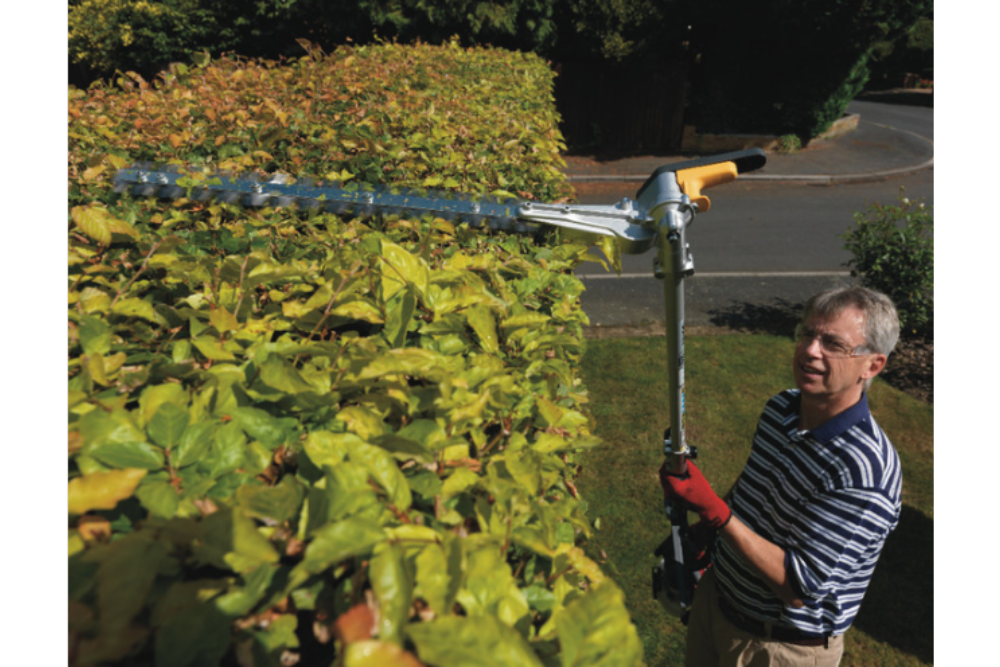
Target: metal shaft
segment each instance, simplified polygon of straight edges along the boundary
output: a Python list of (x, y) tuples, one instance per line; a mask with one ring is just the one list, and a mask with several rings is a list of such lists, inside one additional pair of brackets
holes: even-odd
[(658, 260), (663, 276), (667, 356), (667, 370), (669, 379), (668, 400), (670, 416), (669, 436), (665, 437), (664, 448), (668, 469), (682, 475), (686, 469), (686, 458), (691, 454), (686, 439), (684, 424), (685, 403), (684, 300), (684, 278), (693, 271), (693, 264), (686, 242), (686, 228), (693, 217), (693, 210), (687, 205), (681, 204), (669, 207), (660, 222), (658, 244)]

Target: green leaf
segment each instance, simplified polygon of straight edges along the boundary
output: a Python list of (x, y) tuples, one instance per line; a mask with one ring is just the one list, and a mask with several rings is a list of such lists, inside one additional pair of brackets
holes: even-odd
[(325, 468), (326, 488), (326, 501), (325, 505), (326, 521), (338, 521), (349, 517), (368, 518), (377, 518), (383, 510), (383, 506), (369, 483), (370, 473), (364, 465), (345, 461), (331, 468)]
[(147, 509), (153, 516), (164, 519), (171, 519), (176, 515), (180, 500), (180, 496), (177, 490), (167, 481), (146, 480), (137, 489), (135, 495), (143, 507)]
[(436, 381), (442, 381), (450, 375), (447, 357), (430, 351), (418, 348), (405, 348), (403, 349), (393, 349), (382, 353), (364, 366), (358, 377), (362, 380), (373, 380), (389, 375), (406, 375)]
[(273, 487), (250, 485), (240, 487), (236, 493), (236, 501), (248, 515), (261, 519), (268, 519), (281, 523), (289, 520), (298, 515), (305, 492), (293, 476), (285, 476), (280, 483)]
[(367, 469), (373, 479), (387, 492), (389, 499), (394, 505), (398, 511), (404, 511), (410, 508), (412, 501), (412, 497), (407, 480), (394, 458), (388, 453), (380, 448), (362, 442), (348, 444), (349, 459), (354, 463), (360, 463)]
[(475, 331), (481, 347), (488, 353), (495, 353), (499, 348), (495, 321), (492, 312), (488, 307), (482, 305), (478, 305), (467, 309), (463, 312), (470, 327)]
[(381, 245), (380, 267), (382, 276), (381, 285), (381, 297), (386, 303), (399, 291), (410, 285), (416, 290), (417, 295), (421, 298), (426, 294), (430, 276), (428, 264), (419, 257), (413, 255), (400, 246), (384, 240)]
[(139, 414), (143, 424), (149, 424), (154, 416), (165, 403), (172, 403), (182, 408), (187, 406), (189, 401), (187, 391), (181, 384), (170, 382), (148, 387), (143, 390), (139, 400), (140, 410)]
[(407, 478), (411, 491), (416, 493), (426, 499), (431, 500), (437, 495), (441, 494), (443, 490), (443, 486), (438, 476), (433, 472), (426, 470), (421, 470), (408, 476)]
[(354, 296), (341, 300), (339, 298), (334, 307), (331, 309), (330, 314), (334, 316), (341, 317), (351, 320), (362, 321), (372, 323), (381, 323), (384, 321), (381, 312), (376, 304), (370, 299), (358, 296)]
[(165, 459), (162, 450), (147, 442), (137, 441), (135, 442), (108, 442), (89, 449), (88, 454), (106, 465), (119, 469), (136, 468), (151, 470), (158, 470), (165, 467)]
[(254, 650), (254, 664), (281, 664), (280, 657), (285, 649), (299, 647), (299, 641), (296, 634), (297, 618), (295, 614), (282, 614), (261, 630), (254, 629), (250, 632), (255, 637)]
[(405, 344), (406, 334), (415, 313), (417, 302), (415, 290), (410, 284), (404, 289), (400, 290), (386, 302), (386, 318), (384, 332), (387, 340), (392, 348), (402, 348)]
[(85, 355), (103, 355), (109, 353), (111, 349), (112, 329), (105, 321), (98, 317), (92, 316), (82, 316), (80, 320), (79, 339)]
[(200, 524), (201, 541), (193, 548), (193, 555), (202, 562), (240, 573), (247, 573), (265, 563), (273, 564), (278, 562), (280, 555), (265, 536), (259, 532), (253, 520), (240, 511), (227, 508), (223, 508), (205, 517)]
[(275, 576), (281, 566), (264, 563), (242, 575), (244, 586), (236, 587), (214, 600), (218, 609), (228, 616), (235, 617), (241, 617), (247, 615), (263, 598)]
[(221, 335), (230, 331), (239, 330), (241, 326), (237, 318), (223, 307), (219, 306), (209, 313), (209, 321)]
[(190, 416), (187, 410), (174, 403), (163, 403), (159, 407), (147, 425), (147, 432), (154, 442), (165, 449), (173, 448), (180, 440), (190, 421)]
[(298, 426), (297, 420), (290, 418), (280, 419), (272, 415), (265, 410), (249, 406), (244, 406), (230, 412), (232, 419), (252, 438), (258, 440), (268, 448), (273, 449), (285, 443)]
[(214, 361), (232, 361), (236, 359), (232, 352), (224, 348), (221, 341), (213, 336), (209, 335), (203, 335), (191, 340), (198, 351), (208, 359)]
[(429, 622), (410, 624), (407, 628), (408, 635), (416, 645), (418, 655), (422, 662), (440, 667), (543, 667), (542, 662), (525, 639), (518, 631), (502, 622), (493, 615), (471, 617), (443, 616)]
[(602, 667), (631, 666), (639, 663), (642, 658), (642, 645), (624, 603), (624, 597), (620, 589), (608, 578), (601, 583), (591, 588), (587, 594), (578, 596), (564, 608), (555, 613), (555, 621), (561, 649), (561, 659), (563, 667), (598, 665)]
[(464, 492), (471, 488), (480, 482), (480, 476), (468, 468), (461, 467), (456, 469), (440, 486), (440, 492), (444, 498), (449, 498)]
[(315, 391), (315, 387), (307, 382), (293, 365), (278, 355), (272, 353), (259, 367), (261, 381), (268, 386), (288, 394), (296, 394)]
[(217, 425), (211, 422), (195, 422), (189, 424), (184, 430), (172, 454), (172, 463), (175, 468), (179, 469), (199, 462), (208, 451), (213, 439)]
[(315, 532), (312, 540), (306, 548), (302, 562), (295, 569), (298, 574), (317, 574), (351, 557), (369, 555), (376, 544), (387, 540), (384, 531), (370, 522), (360, 519), (346, 519), (346, 520), (324, 526)]
[(374, 481), (380, 485), (387, 493), (391, 502), (401, 511), (408, 509), (412, 502), (412, 496), (405, 476), (392, 456), (381, 448), (371, 445), (352, 433), (333, 433), (326, 431), (316, 431), (309, 434), (304, 444), (305, 450), (311, 461), (318, 467), (327, 466), (336, 467), (347, 458), (353, 464), (362, 466)]
[(111, 311), (116, 314), (131, 317), (137, 317), (158, 325), (167, 325), (166, 321), (154, 308), (153, 304), (141, 298), (136, 297), (123, 299), (112, 306)]
[(462, 548), (460, 538), (451, 533), (444, 533), (440, 535), (441, 544), (429, 544), (421, 550), (416, 559), (416, 580), (415, 595), (425, 600), (430, 608), (439, 616), (445, 616), (451, 612), (455, 598), (461, 584), (462, 574)]
[(246, 439), (241, 429), (237, 424), (231, 422), (224, 425), (217, 430), (215, 439), (211, 442), (210, 453), (204, 463), (211, 477), (219, 477), (243, 467), (246, 462)]
[(469, 616), (494, 615), (510, 626), (521, 625), (523, 630), (527, 631), (527, 623), (530, 610), (499, 547), (499, 539), (485, 534), (479, 534), (483, 536), (477, 541), (466, 538), (465, 549), (465, 576), (462, 587), (455, 598), (466, 610)]
[(382, 543), (377, 546), (369, 567), (369, 580), (379, 604), (379, 612), (377, 625), (379, 638), (384, 641), (393, 643), (401, 646), (403, 642), (403, 632), (412, 602), (412, 578), (408, 570), (404, 550), (400, 545), (391, 543)]
[(328, 466), (332, 467), (346, 459), (348, 451), (348, 443), (352, 442), (363, 443), (360, 437), (352, 433), (335, 433), (328, 431), (311, 431), (304, 442), (304, 449), (310, 460), (318, 467)]
[(84, 453), (88, 454), (91, 448), (107, 444), (118, 444), (145, 441), (145, 434), (133, 422), (131, 413), (121, 408), (116, 408), (109, 413), (101, 409), (93, 410), (84, 415), (79, 422), (80, 435), (84, 443)]

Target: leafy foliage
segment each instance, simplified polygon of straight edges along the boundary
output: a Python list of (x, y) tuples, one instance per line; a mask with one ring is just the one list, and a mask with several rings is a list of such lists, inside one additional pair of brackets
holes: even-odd
[(928, 0), (835, 0), (807, 0), (796, 3), (774, 0), (751, 2), (726, 0), (702, 5), (693, 20), (692, 45), (699, 59), (694, 82), (694, 122), (701, 131), (782, 134), (795, 133), (805, 141), (821, 133), (842, 116), (847, 106), (868, 80), (868, 62), (875, 43), (893, 39), (914, 24), (930, 7)]
[(873, 50), (872, 74), (870, 83), (871, 87), (896, 87), (906, 82), (907, 75), (919, 75), (921, 79), (933, 81), (934, 69), (934, 23), (932, 13), (917, 20), (906, 32), (892, 40), (886, 40), (876, 43)]
[(574, 2), (559, 3), (556, 10), (564, 17), (561, 23), (565, 28), (561, 34), (558, 48), (559, 58), (592, 59), (596, 56), (608, 61), (623, 62), (650, 61), (667, 54), (686, 32), (688, 9), (684, 0), (671, 0), (667, 2), (652, 0), (578, 0)]
[(574, 484), (577, 452), (599, 445), (578, 370), (585, 320), (573, 267), (590, 258), (584, 246), (482, 232), (434, 218), (381, 217), (366, 221), (295, 209), (245, 209), (219, 202), (141, 200), (113, 193), (109, 179), (116, 168), (139, 161), (209, 165), (212, 169), (286, 171), (298, 177), (322, 176), (488, 192), (504, 188), (552, 201), (571, 192), (556, 166), (561, 141), (551, 107), (551, 73), (539, 59), (521, 54), (448, 46), (343, 48), (328, 56), (308, 44), (311, 55), (288, 65), (231, 59), (179, 68), (153, 86), (134, 73), (83, 92), (69, 89), (69, 621), (72, 664), (240, 665), (319, 664), (472, 664), (467, 656), (502, 664), (639, 664), (642, 650), (618, 588), (580, 548), (592, 529)]
[(901, 196), (897, 205), (872, 204), (865, 211), (854, 214), (855, 225), (844, 234), (845, 247), (853, 256), (847, 263), (853, 276), (859, 276), (863, 284), (883, 292), (893, 300), (899, 315), (902, 334), (933, 335), (934, 274), (933, 265), (933, 209)]
[(188, 61), (191, 54), (212, 44), (217, 50), (232, 49), (236, 44), (236, 35), (214, 13), (206, 0), (78, 0), (70, 2), (68, 20), (68, 54), (71, 65), (88, 81), (95, 77), (113, 75), (116, 70), (131, 70), (152, 74), (174, 61)]
[(149, 78), (174, 61), (187, 62), (194, 53), (206, 52), (215, 57), (230, 51), (248, 57), (297, 57), (301, 52), (296, 41), (302, 37), (327, 47), (353, 41), (364, 44), (377, 38), (442, 44), (457, 36), (466, 43), (487, 44), (530, 51), (544, 50), (554, 44), (556, 31), (553, 15), (555, 0), (447, 0), (430, 3), (425, 0), (360, 0), (331, 2), (327, 0), (144, 0), (135, 3), (122, 0), (73, 0), (69, 9), (69, 54), (79, 85), (89, 84), (93, 79), (112, 76), (118, 71), (135, 71)]

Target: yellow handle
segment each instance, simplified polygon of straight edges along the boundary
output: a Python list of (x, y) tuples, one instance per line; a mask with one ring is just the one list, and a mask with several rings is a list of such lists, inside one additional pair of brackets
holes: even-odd
[(710, 209), (710, 200), (705, 196), (701, 194), (701, 190), (730, 182), (736, 179), (739, 173), (735, 162), (730, 161), (676, 171), (676, 176), (678, 184), (683, 192), (688, 195), (692, 202), (697, 204), (701, 213)]

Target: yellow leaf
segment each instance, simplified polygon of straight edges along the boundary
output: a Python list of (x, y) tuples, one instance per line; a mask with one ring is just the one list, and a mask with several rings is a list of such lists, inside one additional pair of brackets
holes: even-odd
[(106, 376), (103, 356), (98, 354), (94, 354), (87, 357), (87, 368), (93, 381), (103, 386), (108, 386), (109, 382)]
[(126, 159), (116, 155), (107, 155), (107, 161), (116, 169), (122, 169), (128, 164)]
[(111, 232), (126, 235), (136, 239), (139, 238), (139, 234), (128, 222), (121, 220), (109, 215), (108, 220), (108, 227)]
[(90, 314), (96, 312), (104, 312), (110, 306), (111, 298), (107, 293), (95, 287), (88, 286), (79, 293), (79, 300), (85, 313)]
[(97, 179), (107, 168), (103, 165), (97, 165), (85, 170), (82, 176), (83, 180), (88, 181), (92, 181)]
[(209, 316), (210, 322), (220, 334), (231, 331), (240, 329), (240, 324), (236, 317), (221, 306), (212, 311)]
[(95, 206), (78, 206), (71, 209), (71, 216), (77, 226), (85, 235), (103, 245), (108, 245), (111, 240), (111, 230), (108, 223), (109, 214), (103, 207)]
[(422, 663), (411, 653), (393, 643), (369, 639), (348, 643), (345, 649), (345, 666), (350, 667), (375, 667), (379, 665), (393, 665), (397, 667), (424, 667)]
[(114, 509), (119, 502), (131, 496), (140, 482), (147, 473), (144, 469), (129, 468), (122, 470), (113, 470), (105, 472), (95, 472), (71, 480), (68, 485), (68, 508), (70, 514), (83, 514), (93, 509)]

